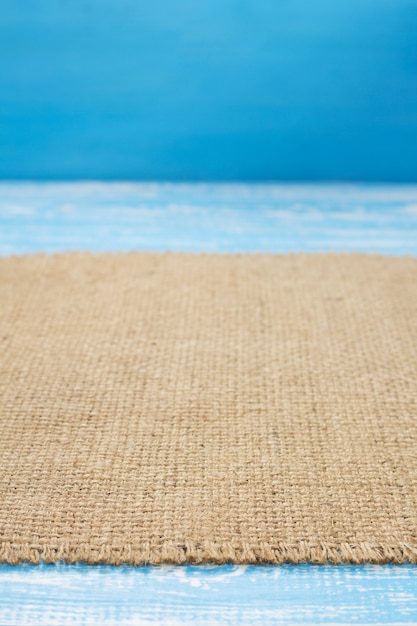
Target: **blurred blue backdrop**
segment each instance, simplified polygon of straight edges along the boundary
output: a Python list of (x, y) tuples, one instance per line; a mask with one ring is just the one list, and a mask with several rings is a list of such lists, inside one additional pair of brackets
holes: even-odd
[(318, 180), (417, 181), (417, 4), (415, 0), (162, 0), (75, 0), (65, 3), (54, 0), (0, 0), (0, 178), (25, 179)]

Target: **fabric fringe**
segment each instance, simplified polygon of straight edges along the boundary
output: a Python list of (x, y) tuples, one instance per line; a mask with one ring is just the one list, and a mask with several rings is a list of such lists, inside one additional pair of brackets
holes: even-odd
[(52, 546), (43, 545), (4, 543), (0, 544), (0, 563), (7, 564), (29, 563), (33, 564), (62, 562), (73, 563), (124, 565), (199, 564), (256, 564), (260, 565), (273, 564), (277, 565), (310, 563), (319, 565), (360, 564), (417, 564), (417, 544), (375, 545), (369, 543), (332, 545), (327, 543), (290, 545), (283, 543), (272, 545), (251, 546), (239, 544), (191, 543), (180, 545), (170, 541), (159, 545), (143, 544), (139, 546), (126, 545), (122, 546), (103, 545), (98, 549), (84, 544)]

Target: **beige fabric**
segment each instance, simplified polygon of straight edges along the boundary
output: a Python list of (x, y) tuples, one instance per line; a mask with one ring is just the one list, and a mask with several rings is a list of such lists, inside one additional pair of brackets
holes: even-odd
[(210, 255), (137, 253), (94, 255), (85, 253), (0, 258), (0, 383), (1, 387), (0, 492), (0, 562), (83, 560), (90, 563), (231, 562), (417, 562), (417, 259), (356, 255)]

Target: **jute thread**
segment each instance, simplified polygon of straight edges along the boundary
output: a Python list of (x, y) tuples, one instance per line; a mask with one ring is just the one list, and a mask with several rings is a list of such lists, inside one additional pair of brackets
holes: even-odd
[(7, 563), (54, 561), (120, 564), (207, 562), (224, 563), (417, 563), (417, 258), (354, 254), (236, 254), (134, 253), (116, 254), (68, 253), (49, 256), (43, 254), (0, 258), (0, 561)]

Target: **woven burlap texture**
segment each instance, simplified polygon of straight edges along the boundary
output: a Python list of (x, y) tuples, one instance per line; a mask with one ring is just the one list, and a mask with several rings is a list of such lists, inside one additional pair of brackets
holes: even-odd
[(417, 259), (354, 254), (233, 255), (164, 253), (89, 254), (88, 252), (0, 258), (0, 386), (0, 562), (57, 561), (121, 564), (204, 562), (264, 563), (417, 562)]

